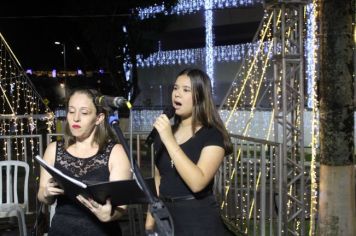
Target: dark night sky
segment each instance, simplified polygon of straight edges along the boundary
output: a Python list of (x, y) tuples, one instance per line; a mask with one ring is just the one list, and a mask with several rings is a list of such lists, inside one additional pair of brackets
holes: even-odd
[[(122, 25), (128, 18), (130, 9), (138, 1), (100, 1), (96, 0), (92, 1), (21, 1), (16, 0), (2, 2), (0, 13), (0, 31), (20, 61), (24, 69), (30, 68), (37, 69), (42, 69), (63, 68), (63, 56), (61, 55), (62, 47), (54, 44), (55, 41), (65, 42), (66, 48), (66, 60), (68, 69), (76, 69), (76, 67), (86, 67), (89, 69), (96, 69), (104, 64), (98, 56), (105, 56), (107, 51), (112, 51), (112, 47), (119, 44)], [(81, 47), (80, 53), (74, 49), (77, 45)], [(118, 49), (116, 53), (121, 53)]]
[[(62, 46), (53, 44), (57, 41), (65, 42), (66, 47), (66, 70), (72, 70), (97, 71), (101, 69), (110, 73), (107, 86), (102, 81), (100, 87), (111, 89), (106, 94), (113, 93), (124, 97), (132, 86), (136, 89), (138, 78), (131, 84), (127, 83), (123, 76), (122, 69), (122, 64), (123, 53), (122, 46), (128, 42), (131, 55), (142, 54), (146, 55), (157, 51), (158, 41), (162, 42), (162, 50), (173, 50), (185, 48), (202, 48), (205, 44), (205, 32), (202, 12), (189, 17), (181, 16), (165, 16), (143, 21), (139, 21), (131, 11), (137, 7), (153, 6), (154, 0), (103, 0), (49, 0), (26, 1), (20, 0), (2, 1), (0, 11), (0, 31), (8, 43), (24, 69), (42, 70), (63, 69), (64, 65), (64, 58), (62, 54)], [(221, 10), (216, 10), (216, 15), (220, 15), (223, 21), (228, 23), (214, 26), (215, 38), (216, 45), (223, 45), (250, 42), (255, 33), (263, 14), (261, 6), (226, 11), (223, 15)], [(128, 26), (129, 32), (128, 36), (122, 33), (122, 25)], [(40, 91), (44, 85), (42, 81), (34, 81)], [(164, 2), (174, 4), (178, 0), (168, 0)], [(80, 51), (75, 50), (76, 46), (80, 46)], [(169, 28), (173, 25), (177, 27), (173, 30)], [(45, 86), (42, 91), (47, 91)]]
[[(122, 52), (119, 46), (124, 43), (122, 31), (122, 25), (132, 24), (134, 15), (129, 13), (137, 6), (152, 6), (154, 0), (127, 1), (119, 0), (107, 0), (103, 1), (95, 0), (60, 0), (47, 1), (43, 0), (32, 1), (13, 0), (2, 2), (0, 10), (0, 30), (21, 63), (24, 69), (31, 68), (37, 70), (44, 69), (63, 68), (63, 62), (62, 47), (54, 44), (55, 41), (65, 42), (66, 48), (66, 59), (67, 69), (73, 69), (96, 70), (103, 67), (109, 67), (108, 63), (115, 64), (121, 64), (117, 61), (108, 62), (108, 59), (115, 60)], [(164, 32), (166, 24), (175, 19), (163, 16), (160, 21), (151, 22), (151, 26), (143, 23), (131, 34), (133, 39), (141, 39), (133, 47), (140, 53), (149, 53), (157, 50), (157, 41), (161, 40), (163, 46), (162, 50), (171, 50), (185, 48), (195, 48), (204, 47), (204, 26), (173, 32)], [(259, 24), (259, 19), (243, 22), (226, 25), (222, 25), (214, 27), (215, 35), (215, 42), (219, 45), (250, 42)], [(252, 14), (263, 14), (262, 8), (257, 12), (252, 10)], [(76, 51), (75, 46), (80, 46), (82, 51)], [(140, 37), (134, 34), (138, 32), (142, 33)], [(169, 0), (164, 2), (175, 2), (178, 0)], [(226, 18), (230, 17), (228, 11)], [(249, 11), (248, 7), (243, 11)], [(185, 34), (189, 37), (181, 37)], [(238, 15), (232, 18), (239, 18)]]
[[(122, 27), (132, 15), (128, 14), (137, 1), (122, 1), (112, 0), (100, 1), (96, 0), (86, 1), (23, 1), (13, 0), (2, 2), (0, 10), (0, 31), (16, 56), (24, 69), (42, 70), (63, 69), (64, 65), (61, 45), (54, 45), (55, 41), (65, 42), (66, 48), (66, 70), (72, 70), (81, 69), (85, 71), (97, 71), (101, 69), (117, 72), (121, 63), (114, 57), (122, 53), (121, 45), (123, 40)], [(93, 87), (99, 86), (103, 93), (120, 96), (126, 95), (122, 91), (126, 88), (118, 74), (111, 74), (102, 79), (100, 76), (86, 79), (67, 80), (68, 88), (79, 86), (72, 83), (81, 83), (86, 85), (93, 84)], [(57, 106), (58, 95), (53, 89), (57, 84), (48, 84), (48, 82), (58, 83), (60, 81), (30, 77), (39, 93), (50, 100), (50, 105)], [(75, 50), (76, 46), (80, 46), (80, 51)]]

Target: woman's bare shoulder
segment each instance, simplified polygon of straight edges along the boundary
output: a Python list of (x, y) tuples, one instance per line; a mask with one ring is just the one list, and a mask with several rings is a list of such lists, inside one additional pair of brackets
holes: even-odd
[(46, 148), (43, 158), (47, 163), (54, 164), (56, 151), (57, 143), (56, 141), (49, 143)]

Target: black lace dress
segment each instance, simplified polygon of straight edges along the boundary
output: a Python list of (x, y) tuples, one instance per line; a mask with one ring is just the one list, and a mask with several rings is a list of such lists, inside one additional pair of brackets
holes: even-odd
[[(51, 226), (48, 235), (61, 235), (65, 236), (72, 235), (79, 236), (83, 235), (87, 236), (114, 235), (121, 235), (121, 229), (118, 221), (103, 223), (93, 214), (79, 202), (75, 202), (62, 195), (57, 198), (57, 204), (54, 217), (51, 222)], [(115, 143), (109, 143), (105, 149), (105, 151), (88, 158), (77, 158), (68, 153), (63, 147), (63, 142), (57, 142), (55, 166), (57, 168), (66, 174), (83, 182), (92, 182), (105, 181), (109, 180), (108, 160), (113, 147)]]

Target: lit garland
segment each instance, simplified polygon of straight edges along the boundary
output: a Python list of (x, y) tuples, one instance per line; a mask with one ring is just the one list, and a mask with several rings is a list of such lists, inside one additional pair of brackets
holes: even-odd
[[(139, 19), (146, 19), (154, 17), (158, 14), (171, 15), (176, 15), (174, 14), (180, 15), (191, 14), (196, 12), (200, 10), (206, 9), (205, 6), (205, 0), (179, 0), (177, 4), (171, 8), (173, 9), (167, 9), (164, 3), (160, 4), (156, 4), (152, 6), (145, 8), (137, 8)], [(211, 7), (212, 10), (217, 9), (231, 8), (251, 6), (262, 3), (262, 0), (212, 0)]]
[[(265, 73), (267, 68), (269, 65), (272, 49), (271, 30), (272, 18), (273, 14), (265, 14), (264, 19), (265, 22), (260, 33), (260, 40), (257, 41), (255, 49), (252, 54), (247, 54), (244, 59), (246, 66), (242, 65), (241, 70), (237, 75), (231, 87), (227, 101), (225, 103), (229, 109), (229, 113), (225, 120), (225, 125), (231, 133), (241, 133), (231, 129), (236, 128), (236, 124), (243, 124), (241, 132), (243, 136), (247, 135), (252, 120), (255, 114), (258, 95), (261, 89), (263, 83), (266, 79)], [(229, 173), (228, 180), (225, 184), (225, 195), (221, 205), (222, 208), (227, 201), (228, 194), (236, 172), (236, 167), (233, 167), (231, 173)], [(244, 112), (239, 110), (239, 117), (236, 116), (237, 112), (237, 106), (240, 105), (242, 109), (246, 106), (250, 107), (252, 110)], [(245, 212), (250, 212), (248, 217), (251, 217), (253, 207), (255, 206), (253, 201), (251, 205), (246, 207)], [(239, 162), (243, 154), (240, 148), (236, 155), (236, 162)], [(250, 99), (246, 99), (245, 103), (246, 90), (250, 91)], [(234, 122), (230, 122), (233, 116), (239, 120)], [(243, 114), (250, 115), (247, 119)], [(259, 177), (257, 177), (257, 183), (259, 183)], [(241, 120), (247, 121), (245, 123)]]
[[(256, 44), (256, 51), (252, 54), (247, 54), (245, 58), (245, 62), (246, 66), (242, 64), (240, 71), (234, 81), (230, 90), (230, 93), (225, 102), (226, 104), (231, 110), (230, 114), (225, 121), (226, 128), (229, 128), (229, 124), (233, 115), (239, 106), (242, 110), (245, 106), (251, 107), (251, 103), (253, 99), (252, 95), (253, 96), (258, 97), (251, 91), (251, 99), (247, 99), (246, 94), (247, 88), (253, 89), (254, 78), (259, 78), (259, 70), (264, 71), (268, 63), (261, 63), (265, 66), (259, 66), (261, 61), (269, 60), (269, 57), (264, 57), (271, 49), (272, 42), (270, 29), (271, 31), (272, 18), (273, 14), (265, 14), (264, 18), (264, 22), (263, 28), (260, 33), (260, 40)], [(232, 127), (241, 121), (235, 120), (231, 126)], [(238, 133), (244, 133), (243, 131)]]
[[(303, 77), (302, 75), (298, 76), (292, 76), (284, 74), (289, 72), (289, 67), (280, 60), (275, 69), (279, 69), (274, 76), (278, 76), (275, 86), (277, 90), (275, 94), (275, 100), (277, 104), (274, 104), (276, 108), (277, 116), (282, 118), (277, 118), (275, 134), (279, 132), (278, 126), (280, 127), (285, 124), (291, 124), (291, 127), (295, 126), (296, 132), (290, 131), (290, 128), (283, 127), (283, 133), (281, 137), (286, 145), (284, 146), (282, 158), (287, 158), (286, 162), (293, 163), (285, 167), (286, 173), (285, 179), (286, 177), (288, 184), (287, 197), (286, 195), (287, 205), (285, 211), (288, 219), (286, 223), (294, 220), (295, 223), (293, 224), (294, 230), (299, 231), (301, 226), (303, 227), (304, 218), (296, 217), (299, 213), (295, 210), (300, 206), (301, 199), (299, 199), (296, 182), (303, 178), (298, 177), (305, 173), (298, 173), (300, 169), (298, 168), (298, 164), (293, 164), (299, 162), (298, 158), (303, 158), (304, 146), (296, 145), (300, 141), (299, 130), (302, 130), (304, 123), (301, 123), (303, 118), (304, 104), (301, 99), (304, 97), (300, 87)], [(294, 34), (298, 34), (301, 35), (303, 31), (294, 21), (297, 11), (292, 8), (290, 9), (282, 7), (283, 13), (282, 18), (281, 18), (286, 27), (283, 28), (281, 23), (279, 30), (276, 30), (279, 39), (280, 35), (285, 35), (285, 39), (281, 38), (285, 42), (285, 46), (282, 50), (277, 52), (275, 56), (289, 57), (288, 56), (299, 52), (293, 43), (295, 39)], [(292, 108), (287, 107), (292, 103), (296, 106)], [(303, 152), (300, 156), (296, 155), (299, 151)], [(289, 87), (293, 87), (293, 91), (289, 91)], [(292, 119), (292, 111), (296, 115)], [(289, 180), (295, 178), (294, 183)], [(283, 79), (289, 78), (288, 82)], [(276, 141), (282, 140), (276, 138)], [(302, 198), (306, 198), (303, 194)], [(288, 225), (288, 231), (290, 226)]]
[[(261, 92), (257, 91), (261, 88), (255, 86), (256, 78), (258, 78), (261, 68), (265, 68), (259, 62), (262, 57), (258, 55), (255, 55), (254, 59), (250, 58), (246, 58), (241, 68), (241, 72), (238, 74), (237, 79), (235, 79), (232, 85), (232, 90), (229, 91), (229, 96), (227, 100), (224, 104), (231, 109), (230, 115), (226, 123), (227, 125), (232, 117), (239, 119), (231, 119), (234, 121), (229, 127), (230, 132), (237, 124), (243, 123), (246, 125), (241, 125), (242, 128), (239, 133), (245, 136), (247, 135), (251, 120), (253, 119), (255, 111), (255, 102), (256, 96)], [(233, 175), (230, 175), (230, 180), (226, 182), (225, 191), (225, 199), (230, 186), (233, 181)], [(249, 205), (249, 218), (252, 217), (252, 211), (254, 207), (254, 200), (252, 200), (252, 204)], [(300, 118), (297, 121), (297, 125), (299, 128), (302, 124)], [(236, 160), (239, 161), (241, 153), (239, 151), (237, 154)], [(277, 44), (276, 51), (281, 53), (281, 48)], [(279, 82), (279, 88), (277, 94), (281, 94), (281, 88)], [(248, 107), (249, 111), (242, 112), (245, 108), (243, 107)], [(276, 25), (277, 29), (280, 22), (281, 21), (277, 20)], [(292, 30), (288, 30), (288, 34), (292, 34)], [(257, 185), (259, 181), (259, 173), (257, 179)], [(301, 225), (297, 222), (297, 228)], [(244, 117), (245, 113), (249, 118)], [(293, 191), (292, 187), (288, 191)], [(239, 117), (235, 116), (237, 112)], [(272, 129), (271, 124), (270, 122), (270, 129)], [(295, 90), (299, 90), (298, 86)], [(244, 119), (248, 122), (243, 122)], [(239, 169), (240, 172), (244, 170)], [(269, 39), (266, 41), (270, 41), (270, 37)], [(292, 82), (296, 84), (296, 81)], [(234, 170), (231, 172), (234, 173)], [(298, 111), (298, 113), (302, 111)]]
[[(167, 51), (160, 51), (150, 54), (148, 57), (144, 58), (143, 55), (136, 55), (137, 62), (137, 66), (141, 68), (148, 67), (162, 66), (173, 65), (187, 65), (196, 64), (204, 61), (206, 52), (204, 48), (199, 48), (195, 49), (186, 49)], [(215, 58), (216, 62), (236, 62), (241, 61), (244, 57), (248, 57), (255, 54), (258, 47), (258, 43), (245, 43), (247, 44), (242, 44), (222, 46), (217, 46), (213, 47), (213, 54)], [(265, 43), (263, 48), (268, 50), (268, 43)]]
[[(227, 101), (228, 107), (233, 107), (228, 118), (225, 123), (227, 127), (233, 114), (236, 114), (236, 109), (240, 99), (244, 100), (246, 95), (245, 92), (250, 90), (250, 99), (246, 99), (247, 104), (243, 101), (242, 107), (247, 106), (252, 110), (249, 112), (249, 116), (244, 124), (241, 132), (244, 137), (250, 132), (251, 122), (255, 116), (256, 106), (263, 82), (266, 80), (266, 71), (270, 64), (270, 60), (272, 51), (271, 28), (272, 18), (273, 14), (270, 14), (268, 18), (266, 14), (264, 26), (260, 33), (259, 45), (255, 55), (244, 58), (247, 62), (247, 67), (241, 71), (238, 78), (243, 78), (243, 87), (236, 85), (240, 83), (234, 83), (234, 89), (230, 95), (231, 95)], [(243, 204), (247, 207), (243, 210), (248, 214), (248, 219), (252, 219), (252, 213), (257, 211), (260, 212), (255, 203), (255, 199), (252, 199), (252, 201), (249, 205)], [(256, 172), (256, 169), (250, 180), (254, 179), (253, 182), (249, 183), (251, 189), (257, 189), (260, 183), (261, 171)], [(233, 182), (233, 178), (235, 178), (236, 169), (234, 167), (228, 182), (227, 180), (226, 185), (225, 199), (222, 203), (227, 202), (227, 197), (230, 190), (230, 182)], [(236, 162), (239, 162), (242, 157), (241, 149), (239, 150), (236, 157)], [(228, 127), (235, 127), (236, 121)], [(268, 129), (267, 135), (269, 138), (270, 131)], [(248, 196), (242, 196), (242, 199), (246, 199)], [(245, 233), (247, 233), (248, 227), (245, 227)], [(263, 42), (265, 41), (269, 42), (265, 45)], [(239, 123), (241, 123), (241, 118), (239, 118)], [(246, 223), (242, 222), (243, 226)], [(267, 45), (269, 47), (263, 47)], [(239, 114), (241, 114), (240, 110)], [(230, 132), (231, 128), (229, 128)]]
[[(132, 79), (133, 73), (132, 74), (133, 68), (133, 66), (131, 62), (131, 57), (129, 51), (129, 46), (126, 42), (122, 49), (123, 57), (124, 57), (123, 68), (125, 76), (126, 81), (132, 83)], [(127, 29), (125, 25), (122, 28), (126, 41), (128, 37)], [(131, 91), (129, 91), (127, 95), (127, 99), (130, 100), (131, 100)]]
[[(17, 137), (28, 134), (32, 134), (36, 131), (37, 125), (37, 121), (34, 116), (47, 113), (49, 109), (44, 103), (27, 76), (16, 57), (11, 50), (4, 38), (0, 35), (0, 51), (2, 52), (0, 56), (0, 86), (2, 97), (0, 104), (1, 115), (0, 132), (1, 136), (15, 136), (10, 142), (7, 138), (0, 141), (3, 146), (1, 156), (6, 159), (11, 159), (25, 161), (28, 155), (24, 152), (28, 151), (24, 137)], [(31, 148), (31, 154), (33, 158), (35, 148), (33, 140), (30, 140)], [(10, 146), (13, 150), (8, 150)], [(8, 145), (9, 142), (12, 144)]]
[(205, 58), (205, 62), (206, 72), (210, 78), (213, 91), (214, 93), (214, 53), (213, 55), (214, 48), (213, 27), (213, 15), (212, 4), (213, 0), (205, 0), (204, 2), (205, 16), (205, 47), (206, 51)]
[(317, 55), (316, 54), (318, 47), (316, 36), (316, 12), (315, 7), (313, 3), (306, 5), (306, 13), (308, 17), (306, 19), (306, 36), (305, 45), (306, 69), (307, 91), (308, 96), (307, 100), (307, 104), (308, 108), (312, 108), (314, 104), (313, 103), (314, 98), (313, 97), (313, 92), (314, 88), (313, 84), (315, 79)]
[(316, 21), (318, 13), (317, 8), (317, 2), (314, 0), (313, 3), (307, 5), (306, 9), (308, 17), (307, 18), (307, 32), (306, 47), (306, 57), (307, 63), (306, 74), (308, 86), (307, 88), (308, 92), (308, 107), (312, 109), (312, 138), (311, 147), (312, 155), (310, 167), (311, 186), (310, 213), (310, 222), (309, 235), (314, 235), (316, 231), (316, 222), (315, 222), (317, 214), (318, 196), (317, 171), (316, 162), (317, 155), (317, 151), (319, 148), (319, 116), (317, 95), (316, 72), (316, 66), (318, 45), (316, 37), (317, 33), (317, 26)]
[[(147, 67), (180, 64), (195, 64), (199, 61), (204, 61), (204, 56), (208, 54), (214, 56), (218, 62), (234, 62), (239, 61), (243, 58), (247, 57), (251, 57), (256, 53), (257, 45), (255, 44), (245, 44), (241, 45), (235, 45), (212, 47), (211, 52), (207, 49), (194, 49), (190, 50), (186, 49), (180, 50), (160, 52), (152, 54), (149, 58), (142, 59), (144, 58), (138, 54), (137, 58), (139, 59), (137, 65), (141, 67)], [(180, 3), (191, 4), (193, 10), (186, 10), (186, 12), (181, 9), (180, 13), (176, 14), (183, 14), (202, 9), (203, 5), (206, 1), (180, 1)], [(252, 91), (250, 100), (255, 108), (257, 96), (261, 88), (261, 84), (254, 84), (253, 80), (249, 86)], [(232, 4), (238, 4), (242, 2), (261, 2), (259, 1), (213, 1), (213, 8), (217, 8), (219, 3), (223, 7), (237, 7)], [(263, 78), (265, 71), (260, 74), (256, 70), (257, 64), (253, 64), (251, 67), (251, 75), (246, 77), (252, 78), (256, 76), (256, 78)], [(13, 101), (17, 109), (22, 103), (17, 93), (16, 104), (14, 99)], [(36, 102), (30, 102), (31, 110), (33, 113), (38, 107)], [(17, 90), (13, 90), (13, 83), (7, 84), (11, 87), (10, 91), (18, 93)], [(157, 14), (159, 11), (164, 12), (158, 6), (156, 6)], [(313, 78), (315, 75), (315, 66), (312, 70)], [(250, 121), (253, 117), (251, 112), (248, 120)], [(34, 94), (30, 94), (31, 98), (35, 96)], [(268, 48), (268, 43), (264, 48), (264, 49)], [(205, 57), (205, 61), (209, 61), (207, 57)], [(21, 133), (23, 130), (21, 122)], [(241, 199), (246, 199), (243, 195)], [(248, 129), (245, 126), (246, 133)], [(267, 54), (265, 50), (260, 50), (266, 53)], [(315, 88), (315, 83), (312, 88)], [(225, 4), (230, 4), (232, 5), (223, 5)], [(309, 62), (306, 64), (309, 66)], [(26, 107), (28, 102), (26, 101)]]

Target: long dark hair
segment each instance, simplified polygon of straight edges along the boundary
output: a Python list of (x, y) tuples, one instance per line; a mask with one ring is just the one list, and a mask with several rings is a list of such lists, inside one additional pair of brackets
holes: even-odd
[[(228, 133), (219, 115), (214, 103), (212, 95), (212, 91), (211, 82), (209, 76), (203, 71), (199, 69), (191, 68), (187, 68), (180, 72), (177, 77), (184, 75), (189, 76), (191, 83), (193, 104), (192, 119), (192, 130), (194, 135), (197, 125), (201, 125), (205, 127), (215, 127), (222, 133), (224, 141), (224, 147), (226, 155), (232, 153), (232, 146), (230, 138)], [(179, 116), (175, 116), (174, 120), (173, 131), (177, 129), (179, 124), (181, 120)]]
[[(99, 106), (95, 104), (95, 98), (102, 96), (97, 90), (91, 89), (76, 89), (71, 92), (67, 98), (66, 105), (66, 109), (68, 113), (68, 106), (70, 98), (75, 94), (84, 94), (89, 97), (92, 101), (95, 107), (96, 111), (96, 115), (103, 113), (105, 117), (103, 121), (97, 126), (94, 135), (94, 142), (98, 144), (99, 148), (99, 152), (102, 152), (107, 144), (111, 140), (117, 141), (108, 121), (108, 116), (109, 110), (103, 106)], [(68, 122), (66, 122), (65, 126), (64, 135), (65, 133), (64, 140), (64, 147), (67, 148), (71, 145), (75, 143), (75, 138), (72, 134), (70, 130)]]

